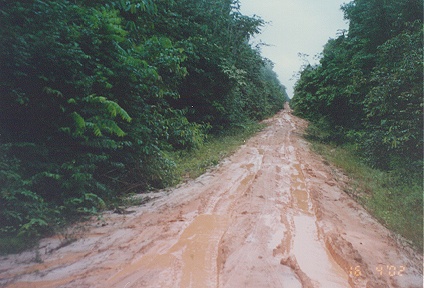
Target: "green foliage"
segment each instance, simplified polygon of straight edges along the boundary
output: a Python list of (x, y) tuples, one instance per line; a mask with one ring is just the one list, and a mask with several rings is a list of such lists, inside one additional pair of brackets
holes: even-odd
[(357, 155), (358, 151), (354, 145), (348, 145), (336, 146), (313, 141), (313, 149), (321, 154), (329, 161), (346, 172), (351, 180), (350, 187), (345, 191), (362, 204), (378, 219), (386, 226), (393, 231), (403, 236), (411, 242), (417, 249), (422, 251), (423, 247), (423, 190), (422, 173), (414, 167), (404, 166), (405, 168), (389, 172), (373, 168), (365, 164)]
[(297, 114), (312, 121), (309, 131), (309, 138), (324, 143), (341, 144), (348, 143), (347, 146), (332, 148), (330, 153), (325, 145), (317, 144), (331, 160), (351, 174), (358, 180), (354, 183), (362, 192), (354, 194), (384, 223), (422, 248), (423, 178), (423, 58), (423, 42), (422, 1), (410, 0), (355, 0), (342, 7), (346, 19), (350, 21), (349, 30), (326, 44), (319, 64), (314, 67), (306, 66), (296, 84), (294, 97), (291, 104)]
[(211, 135), (199, 149), (179, 151), (172, 152), (169, 156), (174, 160), (177, 165), (174, 172), (178, 180), (182, 179), (184, 180), (193, 179), (201, 175), (214, 166), (215, 166), (223, 159), (231, 154), (250, 137), (259, 131), (264, 128), (264, 124), (260, 124), (256, 122), (252, 122), (250, 123), (245, 123), (244, 127), (239, 127), (221, 132), (220, 135)]
[(386, 169), (398, 169), (395, 159), (404, 158), (418, 166), (422, 165), (423, 137), (423, 122), (422, 118), (423, 100), (422, 96), (423, 62), (422, 2), (413, 0), (393, 1), (374, 0), (370, 1), (356, 0), (343, 6), (346, 19), (350, 20), (349, 31), (335, 39), (329, 40), (324, 49), (320, 63), (315, 67), (308, 66), (301, 72), (301, 76), (296, 85), (292, 105), (296, 113), (313, 121), (317, 121), (323, 117), (334, 127), (344, 129), (345, 140), (355, 138), (357, 146), (363, 153), (363, 158), (374, 166)]
[[(422, 159), (423, 139), (423, 120), (422, 115), (423, 105), (422, 76), (423, 66), (422, 62), (423, 48), (422, 42), (423, 36), (421, 24), (416, 22), (410, 25), (410, 28), (405, 30), (400, 34), (381, 45), (378, 50), (377, 65), (372, 74), (371, 82), (373, 85), (364, 102), (364, 110), (367, 114), (366, 129), (380, 136), (373, 141), (371, 147), (364, 146), (364, 150), (375, 155), (377, 149), (388, 151), (395, 157), (405, 157), (418, 160)], [(376, 160), (384, 166), (390, 167), (390, 158), (380, 155)], [(364, 137), (367, 142), (369, 137)], [(392, 59), (388, 63), (387, 59)]]
[(223, 130), (242, 127), (253, 120), (261, 119), (282, 108), (288, 96), (272, 70), (272, 64), (249, 45), (249, 38), (259, 32), (264, 22), (261, 18), (244, 16), (240, 13), (238, 1), (219, 0), (209, 1), (187, 0), (74, 1), (60, 0), (56, 1), (7, 1), (0, 6), (0, 32), (0, 168), (0, 239), (38, 237), (53, 227), (64, 224), (65, 220), (91, 215), (106, 207), (108, 202), (126, 193), (161, 187), (175, 183), (177, 166), (173, 154), (179, 151), (194, 151), (202, 147), (209, 133), (220, 134)]
[[(264, 23), (260, 18), (243, 16), (239, 10), (239, 3), (225, 0), (209, 1), (186, 0), (177, 2), (169, 3), (168, 10), (158, 10), (159, 15), (164, 17), (154, 17), (155, 29), (163, 33), (185, 51), (188, 57), (185, 63), (188, 73), (182, 84), (178, 88), (180, 97), (171, 103), (173, 107), (186, 110), (188, 120), (202, 124), (209, 123), (213, 132), (239, 125), (249, 119), (256, 118), (260, 119), (281, 108), (282, 104), (286, 100), (285, 89), (278, 81), (277, 87), (282, 88), (273, 90), (273, 96), (263, 92), (270, 87), (275, 87), (275, 82), (266, 80), (262, 84), (260, 72), (267, 64), (257, 51), (248, 44), (249, 37), (259, 32), (260, 28)], [(258, 99), (258, 95), (264, 95), (261, 103), (252, 103)]]
[(20, 168), (21, 164), (19, 160), (10, 154), (11, 145), (0, 145), (0, 183), (2, 183), (0, 190), (0, 224), (1, 222), (0, 233), (3, 235), (12, 235), (17, 233), (18, 236), (22, 235), (29, 236), (38, 236), (43, 230), (45, 231), (48, 225), (47, 220), (53, 213), (40, 195), (30, 190), (33, 180), (23, 178)]

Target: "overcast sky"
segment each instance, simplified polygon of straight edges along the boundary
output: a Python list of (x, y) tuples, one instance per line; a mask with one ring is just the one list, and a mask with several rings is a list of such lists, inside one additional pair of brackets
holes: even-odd
[(348, 28), (348, 24), (343, 18), (343, 13), (340, 9), (341, 4), (351, 2), (348, 0), (241, 0), (241, 12), (245, 15), (250, 16), (257, 15), (269, 23), (262, 29), (262, 33), (252, 41), (253, 45), (261, 41), (272, 46), (263, 46), (261, 49), (262, 55), (275, 63), (274, 71), (277, 73), (282, 84), (287, 87), (288, 96), (293, 97), (293, 87), (296, 80), (293, 75), (300, 71), (303, 61), (299, 58), (298, 53), (304, 53), (309, 55), (309, 59), (310, 64), (319, 62), (313, 58), (322, 51), (329, 38), (335, 38), (340, 30)]

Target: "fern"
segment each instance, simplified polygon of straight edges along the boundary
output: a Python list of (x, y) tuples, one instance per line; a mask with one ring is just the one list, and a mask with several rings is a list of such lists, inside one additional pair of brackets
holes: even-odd
[(38, 218), (31, 218), (30, 221), (21, 226), (19, 230), (18, 237), (23, 236), (29, 237), (33, 236), (38, 237), (40, 236), (39, 231), (44, 228), (48, 228), (48, 224), (45, 220)]
[[(73, 134), (74, 136), (79, 137), (84, 135), (87, 130), (91, 131), (96, 137), (102, 137), (106, 133), (120, 137), (126, 136), (126, 133), (122, 130), (114, 119), (119, 116), (123, 120), (130, 123), (132, 119), (126, 111), (117, 103), (103, 96), (91, 95), (82, 99), (83, 103), (87, 103), (82, 107), (80, 112), (75, 111), (70, 114), (75, 128)], [(61, 131), (69, 133), (70, 129), (69, 127), (60, 127)], [(72, 103), (78, 104), (75, 99), (72, 99)], [(88, 140), (90, 136), (83, 137)], [(86, 116), (84, 118), (81, 114)]]
[(71, 115), (74, 121), (75, 126), (75, 130), (74, 134), (78, 136), (83, 134), (85, 130), (86, 126), (86, 123), (84, 119), (81, 115), (76, 112), (73, 112)]
[(93, 95), (86, 96), (83, 100), (88, 103), (97, 103), (102, 105), (109, 113), (112, 117), (120, 116), (122, 120), (126, 121), (131, 123), (132, 119), (126, 111), (117, 103), (113, 101), (107, 99), (106, 97), (102, 96)]

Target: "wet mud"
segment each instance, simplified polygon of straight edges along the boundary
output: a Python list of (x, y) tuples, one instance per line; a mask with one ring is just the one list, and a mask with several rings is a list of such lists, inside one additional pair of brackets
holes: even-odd
[(127, 214), (105, 213), (100, 221), (95, 219), (83, 224), (84, 229), (78, 230), (77, 240), (65, 245), (60, 237), (44, 238), (38, 248), (18, 255), (0, 256), (0, 287), (120, 287), (124, 288), (137, 287), (304, 287), (423, 287), (423, 257), (381, 225), (342, 190), (348, 183), (347, 176), (333, 167), (326, 165), (320, 157), (312, 153), (301, 136), (308, 123), (292, 115), (288, 105), (285, 110), (265, 122), (269, 125), (262, 132), (247, 141), (236, 153), (202, 176), (170, 190), (156, 192), (148, 195), (152, 200), (138, 207), (128, 208), (135, 213)]

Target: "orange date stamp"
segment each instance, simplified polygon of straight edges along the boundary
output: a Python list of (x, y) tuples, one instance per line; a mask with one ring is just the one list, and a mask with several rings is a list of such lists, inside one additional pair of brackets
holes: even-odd
[[(406, 266), (384, 265), (379, 265), (375, 267), (375, 269), (376, 273), (380, 276), (387, 276), (392, 277), (399, 276), (403, 276), (403, 274), (406, 270)], [(356, 267), (351, 266), (349, 271), (349, 275), (352, 277), (359, 277), (363, 275), (361, 268), (361, 266), (354, 266)]]

